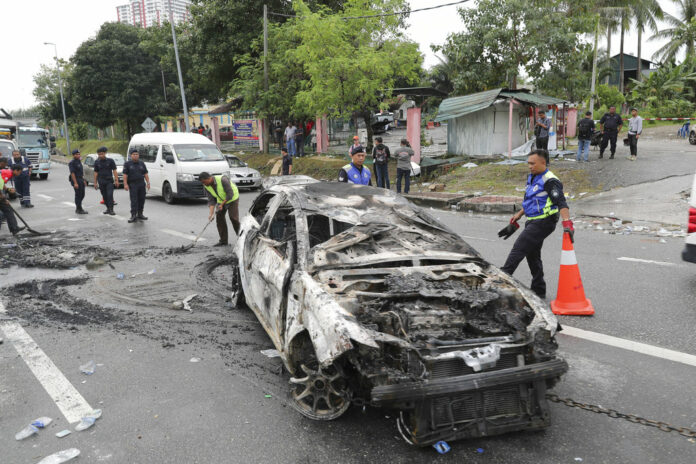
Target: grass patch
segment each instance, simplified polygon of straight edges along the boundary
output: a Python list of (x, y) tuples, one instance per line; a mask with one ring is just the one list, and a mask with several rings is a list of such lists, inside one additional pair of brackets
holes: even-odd
[[(71, 140), (71, 150), (76, 148), (80, 150), (81, 154), (85, 156), (92, 153), (96, 153), (97, 149), (102, 146), (106, 146), (109, 152), (118, 153), (126, 156), (129, 140), (109, 139), (98, 140), (94, 139), (90, 139), (88, 140)], [(71, 155), (67, 151), (67, 145), (65, 139), (57, 139), (56, 143), (58, 151), (59, 150), (67, 156)]]
[[(344, 156), (317, 155), (315, 156), (309, 156), (293, 158), (293, 174), (310, 176), (316, 179), (323, 180), (335, 180), (338, 176), (338, 171), (350, 161)], [(248, 163), (250, 167), (257, 170), (264, 176), (270, 176), (274, 164), (282, 158), (276, 155), (255, 153), (257, 154), (236, 154), (239, 158)], [(372, 165), (367, 166), (372, 170)], [(395, 177), (395, 165), (393, 171)]]
[[(455, 169), (449, 173), (432, 181), (445, 184), (445, 191), (453, 193), (463, 192), (470, 194), (477, 192), (493, 195), (502, 195), (523, 196), (524, 192), (517, 189), (524, 189), (529, 172), (527, 164), (507, 165), (483, 164), (476, 168), (469, 169), (461, 167)], [(559, 177), (564, 186), (565, 193), (576, 194), (583, 192), (591, 192), (601, 191), (601, 186), (597, 187), (591, 184), (587, 170), (581, 169), (551, 165), (552, 172)]]

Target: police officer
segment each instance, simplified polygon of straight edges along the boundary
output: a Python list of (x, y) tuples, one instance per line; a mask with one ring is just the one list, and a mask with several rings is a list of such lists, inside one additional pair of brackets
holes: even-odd
[(78, 149), (72, 150), (73, 158), (68, 165), (70, 173), (68, 179), (74, 189), (75, 195), (76, 214), (88, 214), (88, 212), (82, 208), (82, 202), (85, 196), (86, 180), (84, 179), (83, 166), (81, 162), (81, 153)]
[(19, 175), (13, 177), (13, 184), (17, 194), (20, 198), (20, 203), (22, 207), (31, 208), (35, 206), (31, 204), (30, 191), (31, 164), (26, 155), (24, 149), (14, 150), (12, 154), (12, 158), (8, 163), (10, 168), (14, 171), (15, 166), (21, 167), (21, 171)]
[(600, 150), (599, 159), (602, 159), (605, 150), (610, 141), (611, 143), (610, 154), (610, 159), (614, 159), (616, 148), (617, 136), (620, 131), (623, 124), (622, 117), (616, 113), (616, 106), (611, 106), (608, 113), (605, 113), (599, 121), (600, 129), (602, 132), (602, 140), (600, 146)]
[(339, 170), (338, 181), (362, 185), (371, 185), (371, 174), (370, 169), (363, 165), (366, 157), (364, 150), (352, 152), (351, 157), (352, 161)]
[(114, 187), (119, 188), (117, 168), (113, 159), (106, 157), (107, 147), (100, 147), (97, 151), (98, 157), (94, 164), (94, 181), (95, 189), (100, 189), (107, 209), (102, 214), (116, 215), (113, 209), (114, 204), (113, 195)]
[[(16, 235), (25, 227), (19, 227), (17, 223), (16, 218), (6, 195), (5, 184), (4, 178), (0, 175), (0, 212), (4, 217), (8, 225), (10, 231), (12, 235)], [(4, 169), (7, 164), (7, 158), (0, 158), (0, 169)]]
[(220, 239), (216, 246), (224, 246), (228, 244), (228, 230), (226, 222), (225, 213), (227, 210), (231, 222), (235, 232), (238, 236), (240, 226), (238, 205), (239, 193), (235, 184), (231, 182), (226, 176), (219, 175), (213, 176), (206, 172), (199, 173), (199, 179), (207, 193), (209, 209), (210, 209), (209, 222), (215, 217)]
[(560, 214), (564, 231), (569, 233), (572, 242), (574, 235), (574, 230), (560, 180), (548, 169), (548, 152), (538, 148), (530, 153), (527, 160), (530, 172), (527, 181), (522, 208), (510, 219), (510, 224), (498, 233), (499, 237), (509, 238), (519, 227), (518, 220), (524, 215), (528, 216), (524, 230), (516, 241), (501, 270), (511, 275), (515, 272), (522, 259), (526, 258), (532, 277), (531, 289), (541, 298), (546, 298), (546, 284), (544, 280), (543, 265), (541, 258), (541, 250), (544, 240), (555, 230)]
[(144, 162), (139, 162), (139, 152), (135, 149), (131, 149), (130, 154), (130, 160), (125, 163), (123, 169), (123, 175), (124, 189), (130, 193), (131, 213), (131, 217), (127, 222), (132, 223), (138, 219), (143, 220), (149, 219), (143, 215), (146, 191), (150, 189), (150, 182), (147, 168)]

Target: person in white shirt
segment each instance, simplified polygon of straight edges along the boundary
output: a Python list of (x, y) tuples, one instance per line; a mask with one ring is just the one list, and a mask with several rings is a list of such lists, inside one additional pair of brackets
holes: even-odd
[(288, 152), (291, 157), (296, 155), (295, 134), (297, 129), (292, 122), (288, 122), (284, 135)]
[(628, 126), (628, 136), (630, 151), (630, 156), (627, 158), (632, 161), (635, 161), (637, 157), (637, 143), (641, 133), (642, 133), (642, 118), (638, 116), (638, 112), (636, 108), (632, 108), (631, 113), (632, 117), (629, 119)]

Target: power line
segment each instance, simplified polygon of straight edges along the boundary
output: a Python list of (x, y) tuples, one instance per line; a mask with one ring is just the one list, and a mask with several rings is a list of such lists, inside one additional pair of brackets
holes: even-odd
[[(385, 13), (379, 14), (359, 16), (344, 17), (338, 18), (343, 20), (356, 19), (365, 19), (369, 18), (382, 17), (404, 15), (428, 10), (432, 10), (441, 8), (461, 4), (466, 3), (470, 0), (461, 0), (454, 2), (428, 7), (421, 8), (412, 10), (406, 10), (398, 12)], [(299, 15), (278, 13), (269, 11), (268, 14), (271, 15), (290, 18), (292, 17), (296, 17)]]

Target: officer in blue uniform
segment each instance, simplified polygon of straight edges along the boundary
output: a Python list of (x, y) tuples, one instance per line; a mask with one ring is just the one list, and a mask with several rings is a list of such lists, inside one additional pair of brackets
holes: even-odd
[(21, 167), (21, 174), (17, 176), (13, 176), (13, 184), (17, 194), (20, 199), (20, 203), (22, 207), (31, 208), (35, 206), (31, 204), (30, 191), (31, 164), (23, 150), (13, 150), (12, 157), (9, 161), (9, 168), (14, 170), (15, 166)]
[(75, 195), (74, 199), (76, 207), (76, 214), (87, 214), (89, 213), (82, 208), (82, 202), (85, 195), (86, 182), (84, 176), (83, 166), (81, 162), (81, 152), (77, 149), (72, 150), (73, 159), (68, 163), (69, 171), (69, 175), (68, 180), (74, 190)]
[(127, 221), (132, 224), (137, 220), (147, 220), (148, 218), (143, 215), (146, 191), (150, 189), (150, 182), (147, 168), (144, 162), (139, 162), (139, 152), (135, 149), (131, 149), (130, 154), (130, 160), (125, 163), (123, 169), (123, 180), (125, 190), (130, 192), (131, 218)]
[(571, 242), (574, 238), (574, 228), (569, 216), (569, 210), (563, 191), (563, 186), (559, 179), (548, 169), (548, 152), (542, 149), (538, 149), (531, 152), (528, 156), (528, 164), (530, 171), (527, 181), (522, 209), (511, 218), (510, 223), (498, 233), (499, 237), (509, 238), (519, 227), (518, 221), (524, 214), (528, 217), (523, 231), (516, 241), (501, 270), (511, 275), (515, 272), (522, 259), (526, 258), (532, 275), (531, 289), (541, 298), (546, 298), (546, 284), (544, 280), (543, 265), (541, 258), (541, 250), (544, 240), (555, 230), (560, 214), (564, 231), (570, 235)]
[(371, 172), (367, 167), (363, 165), (366, 157), (364, 150), (361, 150), (351, 154), (352, 161), (339, 170), (338, 181), (361, 185), (371, 185)]
[(94, 164), (94, 181), (95, 189), (99, 189), (103, 197), (106, 209), (103, 214), (115, 215), (113, 208), (114, 204), (113, 195), (114, 187), (119, 188), (117, 168), (113, 159), (106, 157), (107, 147), (100, 147), (97, 151), (98, 157)]

